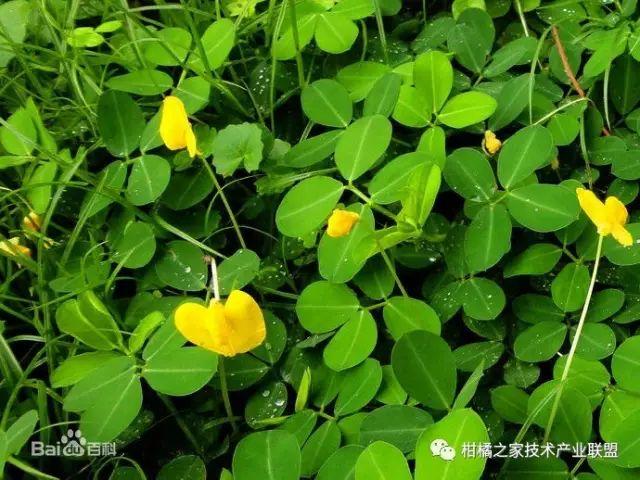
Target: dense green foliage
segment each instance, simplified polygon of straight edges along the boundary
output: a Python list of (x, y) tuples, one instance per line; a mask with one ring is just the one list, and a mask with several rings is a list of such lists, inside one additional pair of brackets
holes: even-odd
[[(640, 478), (640, 334), (640, 222), (636, 208), (640, 175), (640, 28), (636, 0), (457, 0), (452, 3), (391, 0), (193, 0), (145, 2), (105, 0), (11, 0), (0, 3), (0, 264), (0, 478), (58, 478), (276, 480), (473, 480), (481, 478), (623, 480)], [(267, 340), (251, 352), (227, 358), (188, 343), (175, 326), (172, 315), (181, 302), (210, 298), (210, 259), (216, 260), (221, 295), (242, 288), (258, 301), (266, 318)], [(580, 208), (575, 191), (580, 186), (618, 197), (629, 209), (634, 246), (625, 247), (606, 237), (594, 293), (566, 381), (559, 387), (597, 256), (598, 234)], [(167, 150), (159, 133), (161, 100), (168, 94), (181, 98), (194, 128), (200, 154)], [(30, 441), (54, 445), (71, 427), (90, 442), (114, 442), (118, 457), (32, 456)], [(464, 443), (543, 444), (568, 445), (558, 458), (473, 458), (463, 455)], [(335, 208), (356, 212), (360, 218), (347, 236), (330, 237), (324, 228)], [(617, 444), (617, 455), (576, 458), (571, 445)], [(432, 443), (440, 438), (453, 448), (433, 456)], [(10, 247), (9, 238), (30, 250), (27, 256)]]

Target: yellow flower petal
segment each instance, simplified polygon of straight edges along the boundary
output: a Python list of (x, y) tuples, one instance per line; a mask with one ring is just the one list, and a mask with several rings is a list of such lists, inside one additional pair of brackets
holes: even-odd
[(502, 143), (497, 137), (493, 131), (487, 130), (484, 134), (483, 146), (490, 155), (493, 155), (499, 151), (502, 145)]
[(172, 96), (167, 96), (163, 101), (161, 112), (160, 131), (160, 135), (166, 147), (172, 150), (187, 148), (190, 156), (195, 156), (197, 152), (196, 139), (183, 102), (178, 97)]
[(611, 234), (618, 242), (624, 246), (631, 246), (633, 243), (633, 239), (629, 231), (624, 228), (628, 218), (628, 213), (624, 204), (617, 198), (612, 196), (607, 198), (604, 203), (598, 199), (596, 195), (591, 191), (579, 187), (576, 191), (580, 205), (587, 215), (596, 226), (599, 235), (605, 236)]
[(357, 213), (345, 210), (335, 209), (328, 220), (327, 233), (330, 237), (336, 238), (345, 236), (349, 234), (353, 227), (358, 221), (360, 217)]
[(628, 247), (633, 245), (633, 238), (630, 232), (621, 225), (617, 225), (612, 229), (611, 233), (615, 240), (617, 240), (622, 246)]
[(41, 217), (35, 212), (31, 211), (28, 215), (24, 217), (22, 223), (24, 229), (29, 231), (36, 232), (40, 230), (42, 222)]
[(606, 235), (610, 233), (611, 227), (609, 224), (607, 212), (604, 203), (598, 199), (596, 195), (591, 191), (583, 188), (577, 188), (576, 191), (581, 208), (587, 215), (597, 228), (599, 234)]
[(209, 309), (203, 305), (192, 302), (187, 302), (180, 305), (176, 310), (174, 316), (176, 329), (190, 342), (206, 349), (215, 351), (215, 346), (209, 328), (209, 324), (215, 321)]
[(266, 337), (266, 327), (263, 315), (259, 306), (251, 296), (239, 290), (233, 290), (225, 303), (213, 300), (208, 307), (192, 302), (188, 302), (179, 306), (174, 315), (176, 328), (192, 343), (225, 356), (232, 356), (250, 351), (260, 345)]
[(259, 306), (253, 298), (248, 294), (240, 290), (233, 290), (224, 305), (224, 315), (229, 327), (229, 333), (228, 342), (235, 354), (238, 353), (244, 353), (253, 349), (262, 344), (266, 336), (266, 328), (263, 314)]
[(624, 225), (628, 219), (628, 214), (627, 210), (625, 206), (617, 197), (612, 196), (605, 199), (605, 208), (609, 219), (613, 223)]
[(31, 257), (31, 250), (27, 247), (20, 244), (20, 237), (14, 237), (4, 241), (0, 241), (0, 250), (9, 255), (14, 256), (26, 256)]

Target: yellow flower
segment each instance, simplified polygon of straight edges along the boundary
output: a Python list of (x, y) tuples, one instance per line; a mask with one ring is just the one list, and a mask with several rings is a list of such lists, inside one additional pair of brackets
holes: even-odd
[(201, 347), (228, 357), (247, 352), (262, 344), (266, 335), (266, 327), (262, 311), (254, 299), (248, 294), (240, 290), (233, 290), (224, 304), (216, 300), (212, 300), (207, 308), (199, 303), (188, 302), (180, 305), (175, 312), (175, 325), (179, 332), (191, 342)]
[(40, 229), (42, 224), (42, 220), (40, 216), (35, 212), (31, 211), (28, 215), (24, 217), (22, 223), (25, 230), (33, 232), (38, 232)]
[(327, 233), (330, 237), (336, 238), (348, 235), (351, 231), (354, 225), (358, 222), (360, 215), (354, 212), (339, 209), (335, 209), (328, 220)]
[(493, 155), (499, 151), (502, 145), (502, 143), (497, 137), (491, 130), (486, 130), (484, 134), (484, 138), (482, 143), (483, 147), (488, 154)]
[(628, 218), (628, 213), (624, 204), (617, 198), (613, 196), (607, 197), (604, 203), (598, 199), (596, 195), (591, 191), (583, 188), (576, 188), (577, 195), (581, 207), (597, 228), (598, 234), (602, 236), (606, 236), (610, 234), (623, 246), (631, 246), (633, 243), (633, 239), (629, 231), (624, 227)]
[(12, 256), (31, 256), (31, 252), (30, 248), (20, 244), (20, 237), (13, 237), (6, 241), (0, 241), (0, 251)]
[(172, 96), (166, 96), (163, 101), (161, 112), (160, 131), (160, 135), (166, 147), (172, 150), (187, 148), (189, 154), (192, 158), (198, 153), (196, 143), (196, 138), (188, 118), (184, 104), (178, 97)]

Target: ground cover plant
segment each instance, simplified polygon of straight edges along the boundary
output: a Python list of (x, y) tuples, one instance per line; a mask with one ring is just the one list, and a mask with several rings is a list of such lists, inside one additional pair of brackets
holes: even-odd
[(177, 2), (11, 0), (0, 3), (0, 478), (316, 480), (640, 479), (640, 245), (637, 203), (640, 168), (640, 32), (636, 1), (457, 0), (452, 2), (380, 0), (182, 0)]

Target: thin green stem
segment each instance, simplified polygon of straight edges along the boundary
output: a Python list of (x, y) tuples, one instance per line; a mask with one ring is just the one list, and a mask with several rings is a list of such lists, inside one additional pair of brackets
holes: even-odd
[(571, 346), (570, 350), (567, 356), (557, 392), (556, 393), (545, 432), (543, 443), (548, 441), (550, 432), (558, 410), (564, 386), (568, 377), (570, 370), (581, 335), (589, 307), (595, 284), (599, 267), (604, 236), (600, 235), (598, 241), (595, 260), (591, 278), (585, 301), (581, 313)]
[(299, 34), (298, 30), (295, 4), (296, 0), (289, 0), (289, 4), (291, 15), (291, 25), (296, 53), (296, 62), (299, 85), (302, 90), (305, 87), (306, 83), (304, 72), (304, 66), (300, 48)]
[(365, 202), (365, 204), (369, 206), (373, 209), (386, 216), (396, 222), (396, 215), (387, 209), (376, 204), (373, 200), (352, 184), (347, 185), (347, 189), (353, 193)]
[(218, 371), (222, 396), (224, 405), (228, 420), (232, 427), (234, 432), (238, 432), (238, 429), (232, 409), (227, 382), (225, 365), (224, 363), (225, 359), (220, 355), (218, 363)]
[(515, 0), (515, 7), (521, 23), (523, 28), (524, 33), (526, 37), (529, 37), (530, 35), (522, 7), (521, 2), (520, 0)]
[(397, 273), (391, 260), (382, 247), (379, 244), (379, 249), (383, 259), (386, 265), (394, 279), (403, 296), (408, 298), (408, 294), (401, 281)]

